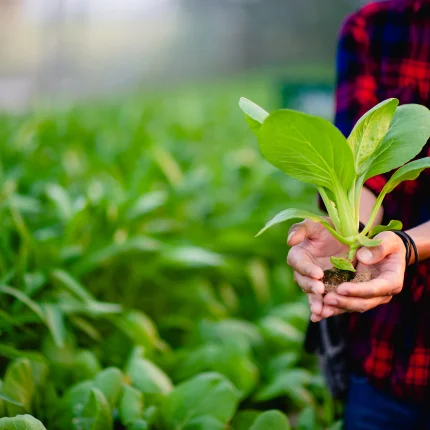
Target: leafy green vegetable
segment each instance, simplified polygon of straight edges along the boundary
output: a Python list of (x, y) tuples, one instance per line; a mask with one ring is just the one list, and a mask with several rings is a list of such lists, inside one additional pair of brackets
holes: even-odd
[[(324, 119), (287, 109), (278, 110), (269, 114), (248, 100), (241, 99), (240, 106), (245, 113), (252, 129), (257, 135), (260, 148), (263, 155), (270, 163), (288, 175), (302, 182), (309, 183), (316, 186), (325, 205), (333, 226), (322, 216), (298, 209), (288, 209), (275, 216), (259, 233), (260, 234), (275, 224), (294, 218), (307, 218), (323, 224), (335, 238), (349, 247), (348, 260), (331, 257), (332, 264), (339, 269), (354, 271), (352, 261), (359, 246), (376, 247), (380, 242), (371, 238), (379, 232), (399, 227), (399, 224), (390, 223), (388, 227), (377, 227), (369, 234), (371, 228), (384, 197), (403, 181), (416, 179), (423, 169), (430, 167), (430, 157), (406, 163), (417, 155), (430, 137), (430, 111), (424, 106), (413, 104), (398, 106), (398, 99), (388, 99), (378, 104), (360, 118), (347, 140), (336, 127)], [(401, 166), (392, 176), (376, 200), (372, 213), (363, 231), (359, 234), (359, 208), (361, 191), (366, 180), (379, 174), (388, 172)]]
[(284, 414), (277, 410), (270, 410), (261, 414), (255, 421), (250, 430), (264, 430), (268, 429), (285, 430), (291, 430), (290, 424), (288, 418)]
[(46, 430), (45, 426), (41, 422), (35, 418), (29, 415), (18, 415), (10, 419), (6, 417), (0, 419), (0, 430)]
[[(166, 399), (162, 407), (162, 415), (166, 428), (178, 429), (197, 428), (201, 428), (203, 419), (210, 428), (222, 428), (229, 422), (233, 415), (238, 403), (239, 397), (236, 389), (226, 378), (219, 374), (215, 373), (203, 373), (195, 377), (182, 383), (175, 388)], [(196, 419), (200, 422), (200, 427), (196, 427), (197, 424)]]

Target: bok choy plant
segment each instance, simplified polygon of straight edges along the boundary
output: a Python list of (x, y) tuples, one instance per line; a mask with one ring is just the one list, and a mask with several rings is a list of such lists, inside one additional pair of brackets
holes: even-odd
[[(310, 219), (323, 224), (337, 240), (349, 247), (347, 258), (330, 257), (332, 264), (338, 269), (355, 271), (352, 262), (358, 248), (362, 246), (369, 247), (376, 246), (381, 242), (372, 238), (381, 231), (402, 229), (402, 222), (393, 220), (387, 225), (372, 226), (386, 194), (391, 192), (402, 181), (416, 179), (424, 169), (430, 167), (430, 157), (409, 161), (418, 155), (430, 137), (430, 111), (425, 106), (414, 104), (399, 105), (399, 100), (392, 98), (379, 103), (360, 118), (347, 139), (335, 126), (325, 119), (288, 109), (276, 110), (270, 114), (248, 99), (242, 98), (239, 103), (250, 127), (257, 137), (262, 154), (271, 164), (297, 180), (315, 185), (326, 207), (331, 223), (324, 216), (298, 209), (286, 209), (274, 217), (258, 234), (281, 222), (295, 218)], [(380, 174), (385, 173), (398, 168), (386, 184), (377, 198), (368, 221), (363, 230), (359, 233), (359, 215), (360, 195), (366, 180)]]

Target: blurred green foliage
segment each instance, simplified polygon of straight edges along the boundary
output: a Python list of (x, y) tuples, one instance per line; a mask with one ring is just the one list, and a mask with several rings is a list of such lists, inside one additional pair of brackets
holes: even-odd
[(0, 429), (17, 424), (25, 428), (40, 428), (31, 413), (50, 430), (85, 429), (269, 429), (324, 429), (334, 424), (335, 406), (321, 380), (313, 358), (302, 353), (302, 341), (309, 314), (306, 299), (295, 284), (286, 263), (285, 226), (257, 239), (253, 237), (270, 216), (291, 205), (310, 209), (315, 203), (315, 192), (274, 170), (261, 156), (236, 103), (243, 93), (266, 106), (277, 105), (269, 81), (255, 80), (159, 95), (138, 96), (123, 100), (84, 104), (56, 110), (40, 108), (26, 115), (0, 117), (1, 161), (0, 213), (2, 224), (0, 239), (0, 363), (4, 370), (0, 387), (0, 416), (13, 418), (0, 418)]

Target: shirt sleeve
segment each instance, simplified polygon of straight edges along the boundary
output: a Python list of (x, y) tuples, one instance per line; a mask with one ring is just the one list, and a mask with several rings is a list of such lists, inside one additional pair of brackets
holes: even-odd
[[(369, 34), (364, 17), (357, 12), (346, 19), (341, 30), (337, 50), (336, 66), (337, 78), (335, 100), (335, 124), (346, 137), (350, 134), (355, 124), (361, 116), (378, 103), (377, 94), (377, 85), (373, 71), (373, 60), (370, 51)], [(386, 182), (385, 177), (381, 175), (368, 180), (365, 185), (375, 194), (379, 194)]]

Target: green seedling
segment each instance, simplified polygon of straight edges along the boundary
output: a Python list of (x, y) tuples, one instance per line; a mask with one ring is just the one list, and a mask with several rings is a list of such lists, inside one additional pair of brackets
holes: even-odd
[[(430, 136), (430, 110), (424, 106), (416, 104), (407, 104), (399, 106), (399, 100), (392, 98), (379, 103), (360, 118), (347, 139), (335, 126), (325, 119), (288, 109), (282, 109), (269, 113), (248, 99), (241, 98), (240, 106), (251, 129), (257, 137), (261, 151), (267, 161), (288, 175), (302, 182), (315, 185), (324, 203), (331, 221), (322, 215), (298, 209), (286, 209), (275, 216), (258, 234), (262, 233), (273, 225), (295, 218), (308, 219), (322, 223), (336, 239), (350, 248), (346, 258), (331, 257), (332, 266), (342, 270), (356, 271), (352, 263), (356, 252), (361, 247), (373, 247), (379, 245), (380, 241), (372, 238), (382, 231), (402, 229), (401, 221), (392, 220), (389, 224), (372, 227), (385, 196), (403, 181), (416, 179), (422, 171), (430, 166), (430, 156), (409, 162), (420, 153)], [(397, 169), (388, 181), (377, 198), (365, 228), (359, 233), (359, 210), (361, 193), (366, 179)]]

